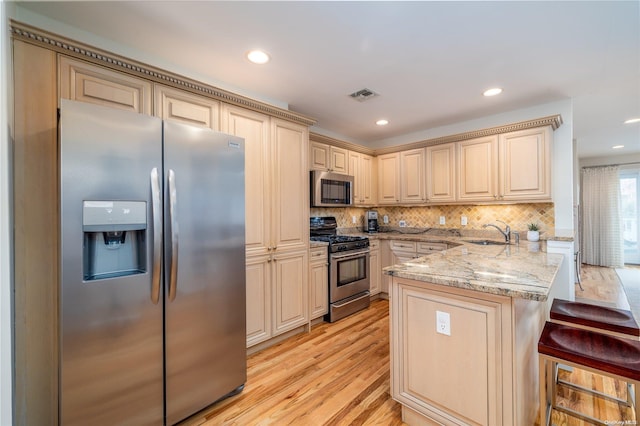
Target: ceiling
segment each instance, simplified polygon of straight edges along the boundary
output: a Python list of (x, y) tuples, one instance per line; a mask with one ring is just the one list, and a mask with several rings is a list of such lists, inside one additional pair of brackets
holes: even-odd
[[(269, 100), (316, 119), (319, 132), (373, 147), (385, 145), (385, 141), (412, 133), (559, 100), (573, 99), (573, 131), (579, 158), (640, 153), (640, 123), (623, 125), (628, 118), (640, 117), (640, 1), (497, 2), (333, 2), (157, 1), (50, 2), (19, 2), (18, 10), (43, 16), (145, 54), (134, 57), (143, 62), (168, 64), (170, 71), (184, 70), (242, 94)], [(261, 66), (249, 63), (243, 55), (252, 48), (262, 48), (270, 54), (271, 62)], [(380, 95), (360, 103), (348, 95), (365, 87)], [(492, 99), (481, 96), (484, 89), (497, 86), (505, 91)], [(386, 127), (375, 126), (380, 117), (390, 121)], [(626, 147), (615, 151), (610, 147), (622, 144)]]

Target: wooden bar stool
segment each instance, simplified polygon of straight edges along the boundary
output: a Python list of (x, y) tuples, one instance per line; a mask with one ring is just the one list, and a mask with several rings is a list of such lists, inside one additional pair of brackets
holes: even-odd
[[(550, 318), (552, 322), (612, 335), (618, 337), (640, 340), (640, 329), (631, 311), (587, 303), (573, 302), (561, 299), (554, 299), (550, 312)], [(560, 379), (558, 372), (558, 365), (554, 370), (554, 383), (567, 386), (605, 398), (631, 406), (632, 386), (627, 382), (627, 400), (622, 400), (615, 396), (600, 392)]]
[(640, 421), (640, 396), (639, 392), (640, 380), (640, 341), (627, 339), (583, 329), (550, 322), (546, 322), (538, 343), (540, 378), (540, 425), (548, 425), (550, 420), (552, 408), (558, 410), (594, 424), (605, 425), (621, 419), (599, 419), (566, 407), (556, 405), (554, 372), (558, 363), (585, 370), (605, 376), (624, 381), (633, 386), (631, 400), (634, 407), (636, 422)]

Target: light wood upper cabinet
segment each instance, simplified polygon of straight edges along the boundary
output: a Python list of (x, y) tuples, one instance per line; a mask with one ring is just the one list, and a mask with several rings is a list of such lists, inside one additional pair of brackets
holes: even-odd
[(488, 136), (490, 137), (481, 138), (460, 142), (458, 144), (458, 201), (494, 201), (498, 199), (498, 136)]
[(401, 192), (400, 203), (422, 203), (426, 202), (425, 187), (425, 148), (420, 148), (400, 152), (400, 168), (401, 182), (400, 186)]
[(442, 202), (456, 202), (456, 170), (455, 143), (446, 144), (430, 146), (426, 147), (426, 181), (427, 201), (431, 203)]
[(221, 127), (223, 132), (244, 138), (245, 142), (245, 240), (247, 255), (258, 254), (266, 254), (273, 245), (271, 239), (271, 194), (273, 190), (270, 184), (271, 180), (272, 168), (270, 160), (270, 120), (269, 116), (231, 105), (223, 104), (221, 108)]
[(183, 123), (205, 127), (214, 130), (219, 130), (220, 103), (213, 100), (176, 89), (156, 84), (154, 87), (155, 115), (163, 119), (181, 122)]
[(400, 153), (397, 152), (378, 156), (378, 204), (395, 204), (400, 202), (401, 189), (400, 188)]
[(271, 149), (270, 158), (271, 162), (272, 212), (272, 242), (274, 249), (307, 249), (309, 238), (309, 174), (307, 168), (308, 127), (272, 117), (271, 124)]
[(550, 148), (551, 131), (550, 127), (543, 127), (513, 132), (500, 135), (499, 140), (500, 164), (500, 181), (501, 185), (499, 197), (500, 200), (551, 200), (551, 167)]
[(151, 115), (152, 111), (152, 85), (148, 81), (81, 61), (59, 55), (59, 89), (61, 98), (100, 105)]
[(372, 205), (376, 203), (376, 183), (375, 160), (372, 156), (353, 151), (349, 151), (349, 168), (350, 174), (354, 176), (354, 192), (353, 196), (355, 205)]
[(349, 174), (349, 152), (348, 150), (319, 142), (311, 141), (309, 151), (309, 168), (312, 170), (317, 170), (330, 171), (336, 173)]

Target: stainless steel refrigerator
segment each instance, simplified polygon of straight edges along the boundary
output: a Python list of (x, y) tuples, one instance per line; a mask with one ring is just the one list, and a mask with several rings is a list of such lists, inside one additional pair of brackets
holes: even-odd
[(242, 390), (246, 379), (246, 349), (244, 219), (244, 139), (144, 115), (62, 99), (59, 124), (60, 148), (61, 274), (60, 287), (60, 423), (64, 425), (81, 424), (155, 425), (176, 423), (225, 396)]

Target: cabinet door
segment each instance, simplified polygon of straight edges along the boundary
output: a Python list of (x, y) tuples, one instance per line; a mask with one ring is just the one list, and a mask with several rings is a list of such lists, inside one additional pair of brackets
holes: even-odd
[(375, 203), (375, 193), (374, 188), (375, 184), (374, 167), (374, 157), (361, 153), (350, 151), (349, 154), (349, 174), (354, 175), (354, 203), (357, 205), (370, 205)]
[(247, 348), (263, 341), (268, 340), (271, 336), (271, 261), (269, 256), (246, 257), (246, 288)]
[(373, 295), (380, 293), (381, 289), (381, 263), (380, 254), (379, 250), (371, 250), (370, 253), (370, 294)]
[(176, 121), (192, 125), (202, 126), (214, 130), (219, 130), (219, 119), (220, 103), (211, 99), (196, 95), (176, 89), (156, 84), (154, 90), (155, 109), (154, 114), (162, 119)]
[(312, 170), (317, 170), (328, 171), (330, 168), (330, 147), (329, 145), (313, 141), (311, 141), (309, 145), (309, 168)]
[(307, 251), (276, 254), (273, 258), (273, 290), (272, 301), (274, 309), (273, 314), (273, 332), (274, 336), (306, 324), (308, 320), (308, 260)]
[(400, 202), (400, 157), (399, 153), (392, 153), (379, 156), (378, 159), (378, 185), (379, 189), (378, 194), (378, 204), (395, 204)]
[(401, 190), (401, 203), (423, 203), (426, 201), (425, 192), (425, 176), (424, 172), (425, 164), (425, 151), (423, 148), (400, 152), (401, 166), (401, 182), (400, 186)]
[(271, 144), (272, 202), (273, 222), (272, 242), (274, 249), (300, 249), (307, 250), (309, 238), (309, 175), (307, 168), (308, 129), (304, 126), (273, 118), (272, 123)]
[(332, 146), (330, 148), (330, 171), (335, 172), (333, 173), (349, 174), (349, 169), (348, 150)]
[(500, 180), (501, 186), (500, 199), (509, 200), (551, 200), (551, 176), (550, 145), (551, 131), (549, 127), (544, 128), (537, 128), (514, 132), (500, 135), (499, 141), (500, 163)]
[(456, 171), (455, 160), (455, 143), (444, 144), (426, 147), (426, 181), (427, 201), (431, 203), (440, 202), (452, 202), (456, 201), (455, 186)]
[[(394, 278), (392, 286), (392, 375), (392, 397), (436, 422), (442, 422), (445, 414), (468, 424), (491, 426), (511, 423), (502, 419), (501, 316), (501, 307), (499, 303), (423, 289), (401, 279)], [(449, 335), (438, 332), (436, 319), (438, 312), (448, 314), (450, 329)]]
[(498, 161), (498, 149), (497, 136), (490, 137), (475, 139), (458, 143), (458, 147), (459, 151), (458, 156), (459, 161), (458, 168), (458, 201), (493, 201), (497, 199)]
[(270, 121), (268, 116), (234, 106), (223, 104), (221, 110), (221, 125), (222, 131), (245, 139), (245, 241), (247, 254), (267, 254), (271, 245), (270, 222), (271, 224), (270, 203), (272, 190), (270, 184), (271, 168), (269, 155)]
[(152, 87), (150, 82), (129, 75), (63, 56), (59, 56), (60, 97), (66, 99), (101, 105), (149, 115), (152, 113)]
[(323, 248), (310, 250), (309, 284), (310, 304), (310, 319), (312, 320), (321, 316), (328, 312), (328, 272), (327, 249)]

